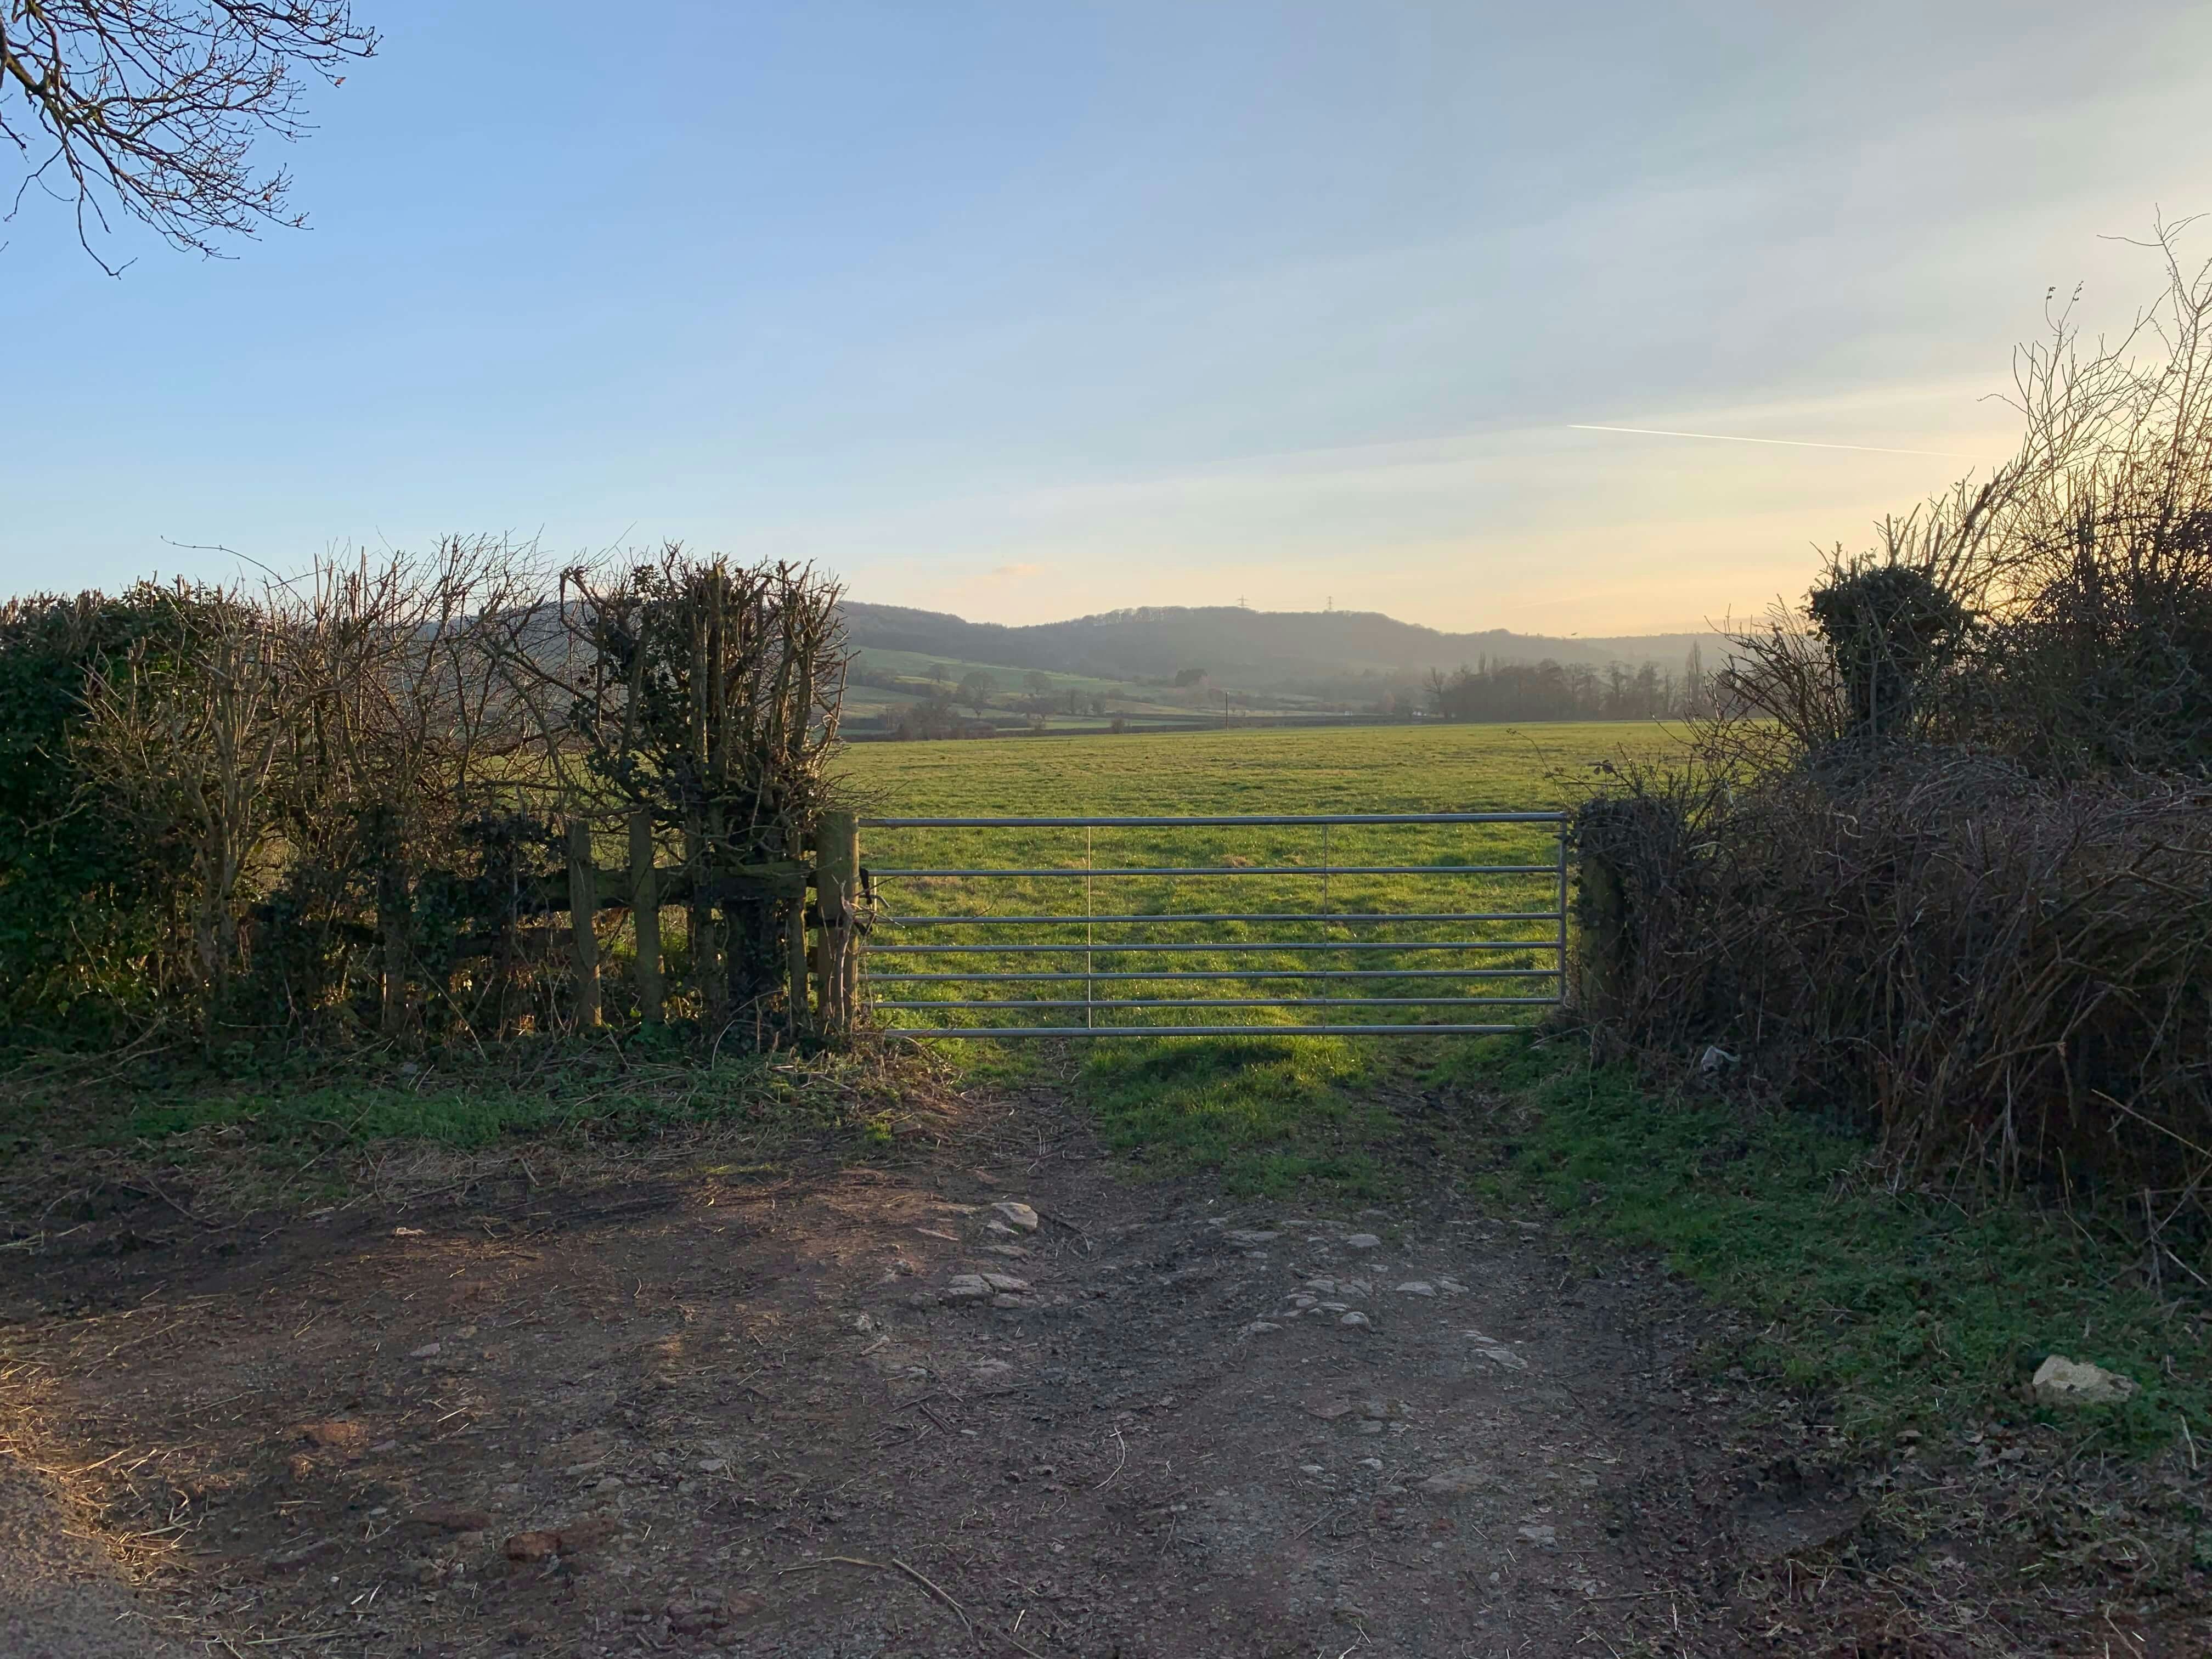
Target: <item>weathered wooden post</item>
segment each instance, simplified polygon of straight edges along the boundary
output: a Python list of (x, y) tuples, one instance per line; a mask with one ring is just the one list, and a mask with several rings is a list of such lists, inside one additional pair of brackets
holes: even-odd
[[(686, 827), (684, 845), (690, 892), (687, 937), (694, 984), (700, 997), (700, 1015), (711, 1024), (717, 1024), (726, 1002), (726, 989), (720, 963), (721, 933), (714, 895), (714, 870), (708, 856), (707, 838), (702, 828)], [(686, 817), (703, 823), (701, 813), (689, 811)]]
[(659, 887), (651, 813), (641, 809), (631, 815), (629, 826), (629, 855), (636, 958), (636, 988), (641, 1022), (647, 1026), (659, 1026), (663, 1021), (663, 993)]
[(597, 904), (597, 872), (592, 862), (592, 833), (588, 823), (574, 817), (568, 823), (568, 893), (575, 976), (574, 1018), (578, 1030), (595, 1030), (601, 1024), (601, 992), (595, 925)]
[(828, 811), (822, 815), (817, 831), (817, 892), (822, 925), (817, 969), (822, 1022), (825, 1029), (842, 1031), (849, 1028), (854, 1018), (857, 969), (854, 930), (859, 866), (857, 815), (848, 811)]
[(396, 1035), (406, 1027), (408, 1010), (407, 981), (409, 922), (405, 872), (395, 857), (389, 857), (379, 868), (377, 885), (378, 917), (380, 941), (380, 1026), (385, 1034)]
[(1571, 829), (1576, 854), (1575, 917), (1578, 929), (1571, 994), (1581, 1013), (1595, 1024), (1620, 1015), (1629, 994), (1632, 950), (1628, 883), (1620, 856), (1635, 826), (1638, 810), (1636, 803), (1602, 799), (1587, 803), (1577, 813)]
[(787, 901), (783, 908), (787, 951), (786, 959), (787, 998), (791, 1024), (794, 1034), (806, 1024), (808, 1018), (806, 918), (805, 892), (802, 869), (797, 895)]

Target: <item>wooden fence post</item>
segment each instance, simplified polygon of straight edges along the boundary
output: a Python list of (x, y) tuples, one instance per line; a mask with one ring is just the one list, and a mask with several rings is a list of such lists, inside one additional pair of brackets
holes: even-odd
[(597, 902), (597, 873), (592, 862), (592, 833), (588, 823), (573, 817), (568, 823), (568, 893), (575, 975), (575, 1023), (579, 1030), (596, 1029), (601, 1024), (601, 993), (595, 926)]
[(408, 941), (409, 926), (406, 873), (395, 855), (388, 854), (378, 871), (377, 899), (380, 949), (380, 1028), (388, 1036), (404, 1031), (408, 1019)]
[(659, 900), (651, 812), (641, 809), (631, 815), (629, 826), (629, 858), (632, 894), (636, 962), (635, 976), (641, 1021), (647, 1027), (659, 1026), (664, 1020)]
[(854, 1019), (857, 969), (854, 922), (858, 880), (858, 817), (849, 811), (823, 813), (817, 832), (817, 890), (822, 927), (817, 964), (818, 997), (824, 1029), (848, 1030)]
[(702, 814), (688, 811), (684, 850), (690, 890), (687, 937), (694, 984), (700, 999), (700, 1017), (711, 1026), (718, 1027), (726, 1005), (726, 985), (721, 969), (721, 927), (713, 891), (713, 870)]
[(1599, 1023), (1619, 1017), (1628, 993), (1632, 945), (1630, 938), (1627, 887), (1621, 868), (1608, 849), (1594, 848), (1584, 842), (1578, 859), (1576, 915), (1579, 926), (1573, 999), (1586, 1018)]
[(805, 893), (802, 884), (798, 895), (785, 904), (787, 995), (791, 1024), (794, 1034), (808, 1022), (806, 919)]

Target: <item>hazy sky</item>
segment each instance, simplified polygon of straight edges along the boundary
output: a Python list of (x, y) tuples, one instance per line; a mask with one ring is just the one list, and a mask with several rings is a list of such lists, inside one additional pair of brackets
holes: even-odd
[[(74, 247), (60, 212), (34, 200), (0, 234), (0, 588), (110, 585), (153, 569), (221, 576), (234, 561), (170, 544), (219, 544), (278, 568), (341, 544), (417, 546), (447, 529), (535, 535), (561, 552), (659, 541), (818, 559), (865, 598), (1024, 622), (1148, 602), (1373, 609), (1447, 627), (1616, 634), (1680, 627), (1803, 588), (1812, 543), (1863, 541), (1869, 522), (2008, 448), (2010, 417), (1986, 402), (2051, 287), (2086, 279), (2089, 317), (2119, 321), (2154, 284), (2142, 256), (2100, 239), (2212, 205), (2212, 5), (2032, 3), (1505, 5), (1395, 0), (663, 4), (641, 29), (605, 4), (356, 0), (386, 43), (337, 91), (316, 90), (317, 137), (286, 153), (314, 224), (204, 262), (127, 230), (110, 247), (137, 262), (112, 281)], [(1571, 430), (1579, 422), (1954, 453), (1963, 459), (1755, 446)]]

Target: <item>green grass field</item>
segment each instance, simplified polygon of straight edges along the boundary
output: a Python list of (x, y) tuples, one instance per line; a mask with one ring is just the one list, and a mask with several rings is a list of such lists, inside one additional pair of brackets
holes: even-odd
[[(1559, 842), (1555, 824), (870, 830), (863, 860), (878, 872), (940, 867), (1030, 871), (1014, 878), (884, 876), (878, 885), (887, 911), (871, 953), (871, 981), (887, 1025), (936, 1027), (1512, 1023), (1550, 1000), (1556, 984)], [(877, 817), (1278, 815), (1555, 810), (1573, 801), (1595, 762), (1662, 756), (1675, 739), (1648, 723), (1617, 724), (1255, 730), (1089, 738), (872, 745), (848, 752), (844, 776)], [(1335, 923), (1301, 920), (1313, 915), (1428, 919)], [(1175, 876), (1093, 873), (1165, 867), (1213, 872)], [(1176, 921), (1181, 916), (1265, 917), (1266, 921)], [(1463, 873), (1469, 867), (1520, 866), (1526, 873)], [(979, 981), (944, 978), (958, 973), (1028, 976)], [(1144, 916), (1159, 921), (1096, 922), (1097, 915)], [(1019, 999), (1018, 1009), (971, 1005)]]
[(1563, 805), (1601, 760), (1662, 758), (1680, 747), (1675, 729), (1644, 721), (1238, 730), (1091, 738), (863, 744), (847, 750), (841, 771), (870, 811), (904, 816), (1133, 815), (1513, 810)]

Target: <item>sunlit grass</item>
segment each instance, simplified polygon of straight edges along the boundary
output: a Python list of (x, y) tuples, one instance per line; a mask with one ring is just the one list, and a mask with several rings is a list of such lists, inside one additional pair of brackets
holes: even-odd
[[(889, 918), (876, 935), (871, 981), (881, 1000), (939, 1005), (883, 1012), (886, 1024), (1054, 1026), (1513, 1023), (1553, 994), (1561, 884), (1558, 830), (1549, 824), (869, 830), (863, 860), (878, 872), (947, 867), (1069, 872), (994, 878), (884, 875), (878, 884)], [(846, 757), (844, 775), (876, 815), (891, 817), (1094, 817), (1554, 811), (1571, 802), (1595, 762), (1663, 755), (1677, 738), (1647, 722), (1532, 726), (1383, 727), (859, 746)], [(1100, 945), (1242, 944), (1264, 940), (1310, 945), (1548, 943), (1552, 949), (1137, 952)], [(1504, 920), (1337, 923), (1287, 920), (1315, 915), (1500, 916)], [(1012, 944), (1077, 947), (1060, 951), (903, 953), (898, 946)], [(895, 980), (890, 974), (968, 972), (1066, 975), (994, 981)], [(922, 915), (1056, 919), (955, 926), (916, 923)], [(1078, 872), (1168, 868), (1252, 871), (1173, 877)], [(1360, 969), (1389, 978), (1284, 978), (1292, 969)], [(1528, 866), (1526, 874), (1451, 873), (1451, 866)], [(1388, 866), (1402, 873), (1321, 875), (1322, 866)], [(1140, 1009), (1099, 1005), (1163, 999), (1203, 1006)], [(1012, 1012), (949, 1006), (1004, 999), (1032, 1005)], [(1173, 916), (1261, 915), (1267, 921), (1183, 923)], [(1157, 923), (1091, 922), (1096, 915), (1158, 916)], [(1287, 997), (1304, 1000), (1292, 1008), (1238, 1006)], [(1164, 980), (1168, 971), (1224, 975), (1212, 980)]]

